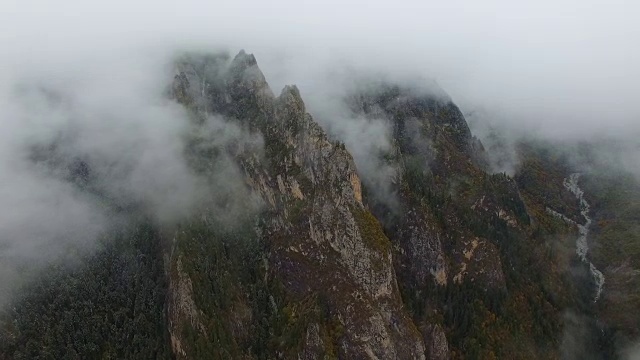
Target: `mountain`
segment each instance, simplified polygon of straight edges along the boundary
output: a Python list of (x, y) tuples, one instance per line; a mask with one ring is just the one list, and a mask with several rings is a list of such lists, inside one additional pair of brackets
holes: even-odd
[[(253, 56), (242, 51), (233, 58), (225, 54), (186, 54), (175, 62), (175, 76), (167, 91), (169, 100), (181, 105), (189, 116), (191, 130), (186, 136), (185, 156), (191, 169), (207, 181), (208, 194), (194, 214), (176, 224), (161, 223), (136, 203), (110, 196), (96, 185), (91, 160), (65, 158), (53, 145), (33, 156), (33, 162), (65, 170), (68, 180), (113, 211), (122, 224), (101, 241), (97, 252), (72, 254), (80, 260), (55, 262), (26, 285), (0, 316), (0, 359), (97, 358), (174, 359), (356, 359), (569, 358), (567, 339), (569, 309), (588, 320), (593, 333), (606, 329), (607, 337), (597, 336), (585, 345), (591, 357), (610, 350), (615, 327), (632, 330), (635, 323), (622, 324), (605, 308), (592, 308), (593, 280), (573, 249), (582, 213), (580, 200), (564, 184), (573, 172), (572, 165), (538, 144), (521, 144), (522, 165), (514, 177), (489, 172), (489, 154), (472, 134), (460, 109), (443, 93), (420, 90), (406, 84), (374, 79), (340, 99), (354, 116), (383, 120), (391, 132), (391, 148), (371, 157), (390, 171), (376, 174), (361, 171), (346, 145), (334, 134), (328, 134), (308, 112), (298, 87), (288, 85), (276, 97)], [(619, 198), (587, 196), (599, 213), (593, 216), (598, 238), (610, 237)], [(605, 276), (621, 283), (638, 267), (630, 262), (626, 268), (605, 269)], [(599, 269), (622, 260), (604, 250), (597, 250), (593, 260)], [(605, 290), (602, 301), (632, 308), (635, 303), (617, 299)], [(608, 194), (596, 181), (585, 184), (587, 193)], [(219, 126), (221, 119), (235, 130), (230, 135)], [(387, 187), (375, 186), (381, 175)], [(222, 133), (224, 141), (211, 140)]]

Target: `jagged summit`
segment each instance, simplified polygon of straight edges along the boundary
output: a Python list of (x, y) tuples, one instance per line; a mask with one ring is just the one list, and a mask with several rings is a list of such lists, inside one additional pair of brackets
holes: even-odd
[[(360, 180), (352, 157), (344, 147), (330, 141), (322, 129), (307, 112), (297, 86), (285, 86), (278, 98), (273, 96), (253, 56), (241, 52), (232, 61), (227, 72), (211, 68), (204, 72), (175, 77), (180, 85), (173, 86), (196, 98), (179, 100), (184, 104), (201, 103), (209, 112), (228, 117), (259, 131), (264, 138), (265, 154), (264, 161), (250, 156), (240, 159), (240, 166), (244, 169), (249, 190), (263, 198), (268, 210), (264, 217), (260, 240), (270, 249), (263, 255), (268, 265), (264, 270), (272, 285), (278, 284), (284, 292), (276, 295), (276, 304), (292, 311), (307, 313), (317, 306), (320, 298), (327, 318), (305, 317), (297, 321), (303, 336), (295, 348), (282, 348), (287, 354), (316, 358), (330, 349), (347, 358), (362, 358), (371, 353), (380, 358), (424, 358), (424, 345), (408, 315), (402, 308), (401, 298), (396, 285), (388, 240), (372, 214), (363, 206)], [(184, 323), (186, 315), (176, 304), (173, 313), (174, 323)], [(208, 86), (207, 73), (222, 74), (218, 85)], [(180, 344), (179, 348), (188, 357), (196, 348)], [(183, 344), (187, 341), (176, 328), (170, 332)], [(337, 326), (344, 329), (339, 337), (333, 335)], [(375, 343), (365, 340), (370, 338), (381, 339)], [(188, 258), (177, 258), (176, 261), (185, 262)], [(179, 290), (179, 284), (169, 286)]]
[(286, 96), (290, 96), (296, 99), (302, 100), (299, 89), (296, 85), (285, 85), (282, 90), (281, 93), (280, 97)]
[(257, 62), (254, 55), (252, 54), (247, 54), (245, 50), (243, 49), (242, 48), (234, 58), (234, 61), (245, 61), (251, 65), (255, 65), (258, 63)]
[[(258, 66), (257, 62), (253, 54), (248, 54), (241, 50), (233, 59), (229, 67), (229, 76), (228, 80), (232, 91), (251, 91), (262, 96), (266, 96), (273, 97), (273, 94), (262, 72)], [(233, 89), (233, 87), (239, 87), (239, 89)]]
[(435, 85), (431, 85), (425, 89), (388, 80), (384, 82), (372, 81), (364, 84), (360, 79), (360, 84), (347, 98), (347, 102), (352, 111), (374, 117), (383, 117), (391, 119), (394, 123), (395, 132), (402, 132), (408, 122), (419, 120), (425, 128), (422, 132), (429, 132), (433, 138), (437, 138), (439, 133), (445, 132), (453, 138), (459, 148), (464, 149), (469, 146), (472, 136), (467, 123), (461, 111), (441, 89)]
[(277, 100), (280, 113), (280, 117), (289, 122), (294, 122), (298, 119), (303, 118), (306, 113), (305, 104), (296, 85), (288, 85), (283, 88)]

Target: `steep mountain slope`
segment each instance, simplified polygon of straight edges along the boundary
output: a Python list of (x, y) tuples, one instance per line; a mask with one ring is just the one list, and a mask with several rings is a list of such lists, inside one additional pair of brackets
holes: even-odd
[(275, 97), (253, 56), (242, 52), (232, 58), (227, 55), (188, 54), (177, 60), (174, 80), (168, 87), (169, 98), (187, 109), (191, 122), (184, 155), (193, 171), (206, 180), (208, 192), (194, 215), (175, 224), (160, 223), (135, 204), (117, 202), (92, 186), (92, 162), (58, 159), (55, 151), (45, 151), (32, 158), (34, 162), (67, 169), (78, 189), (93, 193), (126, 224), (104, 240), (104, 248), (71, 267), (53, 266), (54, 271), (25, 288), (1, 316), (0, 359), (31, 358), (324, 359), (560, 358), (565, 309), (582, 304), (582, 295), (567, 265), (571, 260), (564, 248), (575, 234), (573, 228), (547, 211), (548, 207), (577, 218), (581, 213), (576, 198), (561, 185), (566, 170), (543, 154), (531, 155), (515, 178), (487, 172), (483, 145), (473, 137), (461, 112), (450, 99), (401, 84), (375, 82), (341, 99), (354, 115), (385, 120), (393, 147), (376, 159), (392, 170), (385, 181), (392, 185), (382, 191), (368, 173), (359, 172), (354, 159), (337, 134), (327, 134), (308, 112), (297, 87), (287, 86)]
[(584, 187), (594, 208), (594, 221), (590, 235), (590, 256), (595, 265), (602, 271), (606, 280), (602, 294), (596, 305), (598, 318), (604, 322), (613, 335), (616, 349), (623, 349), (631, 345), (639, 336), (640, 318), (635, 310), (640, 306), (640, 275), (638, 227), (638, 207), (640, 203), (640, 185), (635, 177), (630, 174), (621, 175), (617, 172), (606, 171), (592, 173), (584, 178)]
[[(386, 119), (393, 133), (393, 150), (381, 159), (396, 169), (392, 177), (394, 202), (367, 190), (367, 201), (383, 225), (394, 247), (394, 262), (405, 302), (414, 316), (414, 321), (423, 332), (427, 344), (434, 344), (435, 340), (444, 338), (443, 329), (450, 343), (453, 357), (484, 358), (511, 356), (515, 351), (522, 358), (557, 357), (561, 325), (560, 312), (568, 304), (571, 291), (566, 274), (540, 269), (553, 269), (557, 259), (544, 246), (544, 236), (556, 229), (541, 229), (535, 217), (531, 220), (530, 210), (514, 180), (502, 174), (490, 175), (485, 170), (484, 151), (481, 144), (471, 134), (462, 114), (449, 98), (431, 94), (402, 85), (378, 84), (346, 99), (354, 113), (377, 119)], [(365, 186), (373, 181), (363, 178)]]
[(51, 265), (44, 270), (40, 278), (32, 282), (15, 301), (15, 305), (3, 312), (0, 348), (0, 359), (64, 359), (109, 358), (169, 358), (171, 353), (165, 328), (164, 299), (166, 292), (166, 282), (163, 275), (162, 256), (158, 235), (143, 219), (138, 225), (114, 232), (114, 238), (107, 241), (97, 253), (91, 256), (70, 256), (69, 262)]
[(601, 161), (599, 156), (602, 148), (595, 146), (586, 146), (587, 160), (578, 168), (581, 172), (577, 183), (584, 192), (584, 197), (590, 206), (587, 215), (593, 219), (583, 226), (588, 226), (587, 240), (577, 246), (578, 257), (592, 262), (589, 273), (583, 270), (585, 296), (590, 300), (585, 308), (585, 314), (597, 324), (594, 328), (600, 348), (601, 358), (610, 358), (618, 356), (625, 358), (634, 358), (633, 347), (638, 338), (639, 319), (635, 311), (638, 307), (638, 252), (637, 211), (640, 198), (640, 188), (637, 177), (627, 171), (627, 167), (622, 166), (616, 161)]
[[(279, 97), (273, 96), (252, 55), (241, 52), (227, 65), (217, 66), (206, 59), (189, 59), (182, 63), (174, 85), (176, 97), (184, 104), (192, 107), (196, 116), (219, 114), (261, 133), (264, 139), (264, 155), (243, 153), (239, 158), (251, 190), (259, 195), (265, 204), (258, 236), (266, 248), (263, 259), (266, 266), (260, 270), (268, 283), (262, 286), (277, 286), (281, 288), (280, 298), (270, 297), (278, 318), (284, 317), (284, 336), (298, 336), (297, 341), (287, 339), (275, 347), (288, 357), (296, 355), (313, 358), (335, 350), (340, 357), (419, 358), (424, 356), (424, 346), (415, 327), (403, 309), (393, 270), (389, 243), (375, 219), (362, 204), (360, 182), (352, 158), (342, 145), (330, 142), (324, 133), (306, 112), (298, 90), (294, 87), (285, 87)], [(185, 278), (177, 265), (177, 274), (171, 277), (169, 292), (179, 291), (182, 286), (172, 280)], [(314, 319), (312, 306), (323, 307), (324, 319)], [(178, 263), (194, 261), (189, 254), (171, 258)], [(170, 310), (171, 321), (179, 323), (183, 314)], [(178, 331), (172, 331), (175, 345), (185, 342)], [(189, 359), (190, 354), (179, 345), (175, 352)]]

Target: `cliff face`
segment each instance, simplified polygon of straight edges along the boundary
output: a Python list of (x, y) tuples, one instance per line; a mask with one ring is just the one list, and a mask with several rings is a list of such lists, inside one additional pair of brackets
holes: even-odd
[[(384, 119), (392, 130), (393, 150), (384, 156), (395, 170), (391, 180), (393, 201), (370, 190), (366, 201), (383, 225), (393, 245), (394, 263), (404, 298), (431, 351), (431, 358), (448, 358), (448, 346), (444, 331), (447, 320), (441, 320), (451, 308), (447, 300), (439, 300), (435, 293), (468, 287), (481, 289), (488, 295), (505, 293), (507, 286), (503, 269), (504, 254), (500, 249), (504, 242), (527, 237), (529, 218), (514, 181), (506, 177), (488, 175), (484, 169), (482, 145), (472, 135), (459, 109), (447, 97), (421, 92), (406, 86), (391, 84), (364, 87), (365, 91), (349, 95), (345, 100), (355, 114), (373, 119)], [(507, 240), (504, 232), (512, 232), (514, 239)], [(494, 225), (504, 229), (502, 233), (495, 232)]]
[[(304, 335), (296, 345), (298, 358), (318, 358), (330, 349), (343, 358), (425, 358), (425, 349), (421, 336), (402, 305), (392, 261), (391, 245), (377, 221), (363, 204), (360, 180), (352, 158), (343, 145), (331, 141), (307, 112), (296, 86), (286, 86), (277, 98), (272, 94), (252, 55), (240, 53), (228, 64), (209, 62), (205, 59), (197, 59), (199, 68), (194, 68), (193, 61), (182, 64), (173, 87), (175, 97), (185, 105), (194, 109), (197, 116), (222, 115), (263, 136), (264, 154), (245, 153), (237, 158), (244, 170), (248, 190), (260, 196), (265, 204), (261, 217), (262, 224), (255, 235), (266, 247), (263, 257), (264, 281), (281, 286), (277, 307), (288, 309), (290, 321), (298, 321), (305, 303), (322, 301), (323, 310), (331, 321), (305, 320), (305, 324), (296, 324)], [(175, 301), (171, 322), (187, 324), (197, 330), (199, 326), (191, 311), (178, 311), (186, 307)], [(189, 297), (188, 281), (178, 276), (170, 278), (169, 291)], [(189, 358), (193, 356), (180, 346), (173, 346), (179, 357)], [(180, 262), (190, 259), (173, 256), (172, 261), (180, 274)], [(173, 332), (176, 344), (183, 343), (177, 330)], [(282, 349), (290, 355), (292, 348)]]
[[(413, 288), (422, 288), (430, 281), (442, 286), (452, 281), (460, 283), (467, 278), (493, 288), (500, 288), (505, 286), (500, 259), (495, 243), (483, 237), (468, 224), (469, 209), (476, 218), (497, 216), (511, 220), (510, 226), (518, 227), (515, 210), (501, 203), (487, 199), (495, 196), (490, 189), (482, 189), (486, 181), (486, 174), (476, 159), (482, 148), (472, 136), (464, 118), (458, 108), (448, 99), (392, 84), (383, 84), (353, 96), (347, 100), (356, 114), (386, 119), (392, 129), (394, 148), (390, 156), (396, 172), (394, 176), (396, 206), (391, 206), (379, 201), (374, 192), (369, 200), (378, 218), (382, 219), (396, 249), (397, 266), (407, 285)], [(517, 188), (512, 186), (506, 195), (516, 201), (518, 197)]]
[[(460, 111), (449, 99), (393, 84), (378, 84), (347, 96), (343, 101), (356, 115), (386, 120), (392, 132), (392, 151), (381, 156), (394, 171), (389, 180), (392, 194), (382, 194), (362, 183), (351, 155), (342, 143), (331, 140), (306, 111), (298, 88), (287, 85), (277, 97), (272, 93), (253, 56), (242, 52), (232, 60), (224, 57), (191, 56), (178, 64), (172, 95), (192, 112), (195, 122), (206, 121), (207, 116), (222, 116), (264, 139), (262, 151), (241, 151), (234, 156), (243, 171), (248, 192), (258, 196), (264, 205), (249, 240), (261, 245), (258, 251), (259, 264), (252, 271), (260, 275), (248, 284), (233, 285), (249, 314), (240, 327), (252, 327), (264, 311), (255, 311), (256, 299), (243, 288), (258, 285), (267, 293), (270, 319), (265, 331), (280, 334), (280, 342), (271, 340), (266, 351), (286, 357), (314, 358), (326, 353), (346, 358), (449, 358), (452, 346), (454, 358), (463, 353), (486, 355), (496, 351), (500, 340), (477, 349), (472, 345), (486, 335), (476, 330), (467, 318), (492, 323), (501, 304), (521, 295), (515, 288), (510, 296), (503, 263), (507, 261), (510, 275), (523, 270), (512, 261), (531, 235), (531, 222), (515, 181), (503, 175), (489, 175), (484, 169), (482, 145), (472, 135)], [(170, 323), (199, 328), (190, 311), (170, 311)], [(184, 277), (171, 275), (170, 293), (185, 290)], [(194, 255), (177, 256), (173, 253), (170, 268), (178, 268), (175, 264), (195, 259)], [(172, 337), (177, 345), (185, 341), (179, 326), (173, 326)], [(230, 339), (237, 352), (247, 340), (242, 337)], [(508, 324), (494, 323), (491, 332), (508, 331)], [(192, 354), (175, 345), (174, 352), (186, 358)], [(232, 308), (225, 310), (232, 319), (243, 318)], [(223, 325), (221, 331), (231, 332), (232, 325)], [(245, 351), (245, 356), (255, 355), (255, 350)]]

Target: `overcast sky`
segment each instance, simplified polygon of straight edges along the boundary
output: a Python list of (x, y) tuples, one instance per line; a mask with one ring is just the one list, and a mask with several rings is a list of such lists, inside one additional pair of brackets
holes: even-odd
[[(27, 62), (46, 69), (47, 63), (64, 62), (71, 56), (85, 56), (143, 44), (185, 44), (189, 42), (211, 47), (223, 45), (255, 53), (276, 93), (285, 82), (310, 85), (303, 75), (336, 60), (360, 66), (371, 66), (394, 72), (410, 72), (434, 78), (467, 111), (484, 108), (519, 126), (528, 127), (556, 128), (564, 136), (578, 126), (586, 126), (580, 134), (599, 133), (604, 130), (616, 133), (627, 133), (640, 127), (640, 24), (640, 2), (579, 0), (573, 1), (461, 1), (316, 1), (231, 1), (157, 0), (151, 1), (5, 0), (0, 3), (0, 40), (4, 61), (23, 66)], [(12, 71), (10, 66), (3, 64), (1, 72)]]

